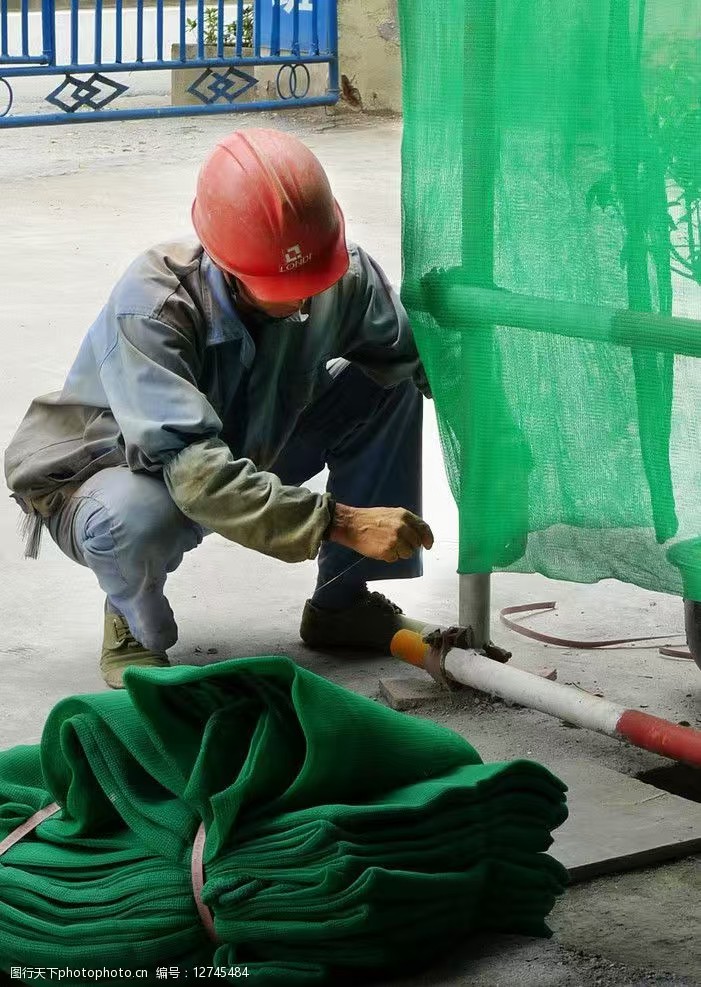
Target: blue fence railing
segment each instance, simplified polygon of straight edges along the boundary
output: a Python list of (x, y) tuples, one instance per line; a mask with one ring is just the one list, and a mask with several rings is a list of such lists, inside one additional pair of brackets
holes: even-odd
[[(115, 0), (69, 0), (68, 7), (57, 9), (54, 0), (10, 0), (0, 0), (0, 128), (128, 119), (265, 110), (334, 104), (339, 99), (337, 0), (180, 0), (173, 4), (158, 0), (136, 0), (135, 5)], [(171, 73), (181, 69), (171, 90), (171, 106), (139, 94), (133, 73)], [(30, 79), (29, 112), (12, 113), (16, 105), (14, 87)], [(42, 79), (53, 76), (63, 77), (57, 86), (49, 81), (42, 91)]]

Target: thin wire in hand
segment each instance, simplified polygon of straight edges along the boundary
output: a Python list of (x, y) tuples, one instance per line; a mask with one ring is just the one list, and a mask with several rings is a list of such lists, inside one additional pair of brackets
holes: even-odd
[(365, 557), (362, 557), (353, 563), (331, 579), (326, 582), (321, 586), (316, 588), (316, 592), (323, 589), (338, 579), (346, 575), (347, 573), (360, 564), (365, 561)]

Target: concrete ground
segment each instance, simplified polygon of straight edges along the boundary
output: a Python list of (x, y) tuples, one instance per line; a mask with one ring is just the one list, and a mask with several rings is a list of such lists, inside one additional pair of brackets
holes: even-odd
[[(0, 229), (0, 316), (4, 345), (0, 414), (0, 449), (5, 446), (33, 396), (59, 388), (83, 335), (113, 283), (136, 253), (157, 241), (189, 233), (189, 210), (199, 161), (218, 136), (238, 125), (254, 125), (254, 117), (214, 117), (3, 132), (0, 152), (3, 200)], [(500, 937), (469, 943), (441, 969), (413, 983), (538, 987), (701, 983), (698, 931), (699, 861), (692, 859), (573, 887), (552, 915), (553, 940), (545, 942)], [(0, 591), (1, 635), (0, 748), (38, 741), (46, 714), (62, 696), (103, 689), (98, 669), (102, 598), (91, 573), (68, 562), (47, 538), (39, 561), (24, 561), (17, 531), (18, 511), (10, 500), (0, 498)], [(391, 661), (318, 654), (303, 647), (296, 636), (301, 608), (314, 583), (314, 563), (289, 566), (248, 552), (213, 535), (172, 575), (167, 589), (182, 633), (171, 658), (177, 662), (200, 663), (253, 654), (289, 654), (308, 668), (366, 696), (377, 697), (379, 677), (406, 674)], [(263, 123), (297, 131), (321, 157), (347, 218), (349, 235), (375, 255), (395, 283), (400, 281), (399, 122), (335, 117), (320, 110), (302, 117), (267, 116)], [(662, 659), (652, 647), (593, 652), (547, 648), (495, 625), (494, 639), (514, 651), (514, 662), (525, 668), (557, 666), (559, 678), (622, 703), (699, 726), (701, 722), (701, 674), (692, 663)], [(555, 767), (560, 759), (581, 758), (633, 776), (669, 762), (528, 710), (464, 697), (442, 700), (420, 712), (467, 736), (486, 760), (530, 757)], [(538, 576), (498, 575), (493, 582), (493, 612), (508, 604), (557, 599), (557, 613), (536, 618), (539, 628), (575, 638), (662, 634), (681, 644), (683, 622), (679, 600), (614, 583), (586, 587), (556, 583)], [(425, 433), (425, 514), (437, 537), (422, 580), (378, 585), (408, 611), (445, 625), (456, 620), (457, 515), (445, 478), (432, 408), (428, 403)]]

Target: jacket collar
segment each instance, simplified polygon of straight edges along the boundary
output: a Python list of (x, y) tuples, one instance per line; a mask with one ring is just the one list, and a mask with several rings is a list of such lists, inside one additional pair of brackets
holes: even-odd
[(255, 346), (236, 308), (235, 302), (225, 275), (212, 261), (204, 251), (200, 267), (204, 306), (207, 319), (206, 346), (213, 346), (235, 341), (242, 341), (242, 360), (248, 367), (252, 364), (255, 353)]
[[(224, 273), (218, 268), (204, 250), (200, 267), (204, 307), (207, 318), (206, 346), (213, 346), (234, 341), (241, 341), (241, 360), (250, 369), (255, 353), (255, 344), (237, 309), (234, 297)], [(313, 299), (310, 303), (309, 313), (302, 316), (298, 313), (288, 319), (270, 321), (278, 327), (286, 324), (291, 327), (308, 322), (311, 312)], [(265, 324), (265, 318), (260, 324)]]

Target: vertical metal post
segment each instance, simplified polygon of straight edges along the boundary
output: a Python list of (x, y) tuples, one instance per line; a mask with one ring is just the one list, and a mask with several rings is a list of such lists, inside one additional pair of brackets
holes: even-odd
[(94, 9), (95, 24), (94, 25), (94, 60), (97, 65), (102, 61), (102, 27), (103, 5), (102, 0), (95, 0)]
[(143, 42), (144, 10), (144, 0), (137, 0), (136, 12), (137, 14), (136, 37), (136, 62), (143, 62)]
[(8, 17), (8, 5), (7, 0), (0, 0), (0, 56), (7, 58), (9, 54), (8, 43), (9, 38)]
[(29, 0), (21, 0), (21, 34), (22, 56), (29, 58)]
[(47, 64), (55, 64), (56, 51), (55, 46), (55, 9), (54, 0), (42, 0), (42, 41), (43, 57)]
[(164, 5), (163, 0), (157, 0), (156, 9), (156, 52), (158, 61), (162, 61), (164, 52)]
[(458, 623), (463, 626), (472, 628), (475, 641), (475, 647), (481, 647), (489, 643), (490, 639), (491, 574), (487, 573), (459, 574)]
[(463, 188), (462, 211), (462, 269), (469, 274), (471, 283), (489, 286), (493, 283), (494, 253), (494, 185), (496, 160), (495, 117), (495, 92), (496, 0), (469, 0), (465, 4), (465, 26), (463, 117)]
[(281, 0), (273, 0), (272, 23), (270, 47), (270, 54), (276, 56), (280, 56), (280, 38), (281, 16), (281, 10), (280, 6)]
[(253, 0), (254, 6), (253, 12), (254, 14), (254, 51), (255, 57), (260, 57), (261, 51), (262, 14), (261, 6), (264, 0)]
[(186, 36), (187, 25), (186, 22), (186, 0), (180, 0), (179, 21), (179, 57), (182, 62), (187, 61)]
[(204, 0), (198, 0), (197, 11), (197, 56), (201, 61), (205, 56), (205, 46), (204, 42), (205, 26), (205, 7)]
[(116, 0), (115, 5), (115, 61), (118, 63), (122, 61), (123, 53), (123, 0)]
[[(241, 58), (243, 49), (244, 20), (245, 14), (243, 0), (238, 0), (237, 7), (237, 21), (236, 44), (236, 56)], [(219, 0), (220, 4), (220, 21), (223, 25), (224, 12), (223, 5), (223, 0)], [(219, 58), (223, 57), (223, 46), (219, 53)], [(223, 34), (222, 36), (222, 46), (223, 44)]]
[(71, 34), (71, 64), (79, 64), (79, 0), (71, 0), (71, 18), (70, 22)]
[(311, 0), (312, 6), (312, 34), (310, 48), (310, 53), (314, 55), (319, 55), (319, 50), (318, 18), (318, 8), (317, 6), (318, 0)]
[[(462, 267), (474, 284), (491, 285), (493, 281), (494, 195), (495, 153), (495, 113), (494, 72), (496, 24), (496, 0), (466, 0), (464, 31), (463, 156), (462, 240)], [(459, 574), (459, 624), (473, 628), (476, 648), (490, 642), (490, 572)], [(474, 346), (485, 346), (477, 332)], [(473, 518), (474, 523), (479, 525), (479, 518)]]
[(337, 0), (328, 0), (328, 32), (327, 47), (332, 59), (329, 63), (328, 94), (338, 97), (340, 94), (340, 86), (338, 56), (338, 9)]
[(299, 32), (300, 22), (299, 15), (300, 11), (299, 4), (299, 0), (294, 0), (293, 13), (293, 32), (291, 49), (291, 53), (296, 56), (300, 55)]

